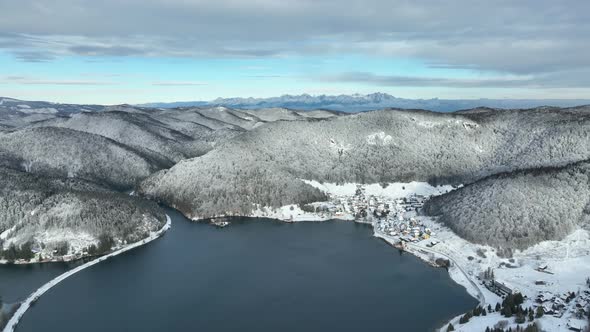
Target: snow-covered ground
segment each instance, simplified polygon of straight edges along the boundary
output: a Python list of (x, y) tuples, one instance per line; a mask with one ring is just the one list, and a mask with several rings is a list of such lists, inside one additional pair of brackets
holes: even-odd
[[(366, 195), (371, 195), (385, 199), (394, 199), (407, 197), (413, 194), (428, 196), (439, 195), (455, 189), (451, 186), (440, 186), (436, 187), (424, 182), (412, 182), (408, 183), (389, 183), (385, 187), (378, 183), (363, 185)], [(279, 208), (274, 208), (263, 206), (259, 206), (248, 216), (255, 217), (260, 217), (276, 219), (289, 222), (304, 221), (322, 221), (338, 219), (341, 220), (355, 220), (354, 216), (350, 213), (331, 213), (321, 212), (317, 213), (304, 211), (297, 205), (293, 204), (283, 206)], [(312, 180), (301, 180), (304, 182), (323, 191), (330, 197), (354, 196), (359, 184), (355, 183), (348, 183), (340, 185), (333, 183), (322, 183)], [(317, 206), (330, 205), (330, 202), (318, 202), (310, 204)]]
[(288, 222), (307, 221), (322, 221), (338, 219), (347, 220), (354, 220), (354, 217), (350, 214), (336, 214), (336, 215), (324, 213), (316, 213), (303, 211), (298, 205), (292, 204), (294, 205), (287, 205), (277, 208), (264, 207), (260, 206), (252, 212), (251, 217), (259, 217), (276, 219)]
[(46, 292), (53, 287), (69, 277), (82, 270), (105, 260), (109, 258), (138, 247), (154, 240), (158, 238), (171, 227), (171, 218), (167, 215), (167, 222), (160, 230), (151, 233), (150, 236), (142, 240), (126, 246), (109, 254), (105, 255), (79, 266), (58, 276), (39, 288), (26, 299), (20, 306), (4, 328), (2, 332), (14, 332), (15, 328), (22, 317), (34, 302), (35, 302)]
[[(390, 183), (385, 186), (377, 183), (364, 185), (366, 195), (372, 195), (392, 199), (407, 197), (413, 194), (427, 196), (439, 195), (450, 191), (454, 189), (452, 186), (447, 185), (435, 187), (425, 182), (412, 182), (408, 183)], [(359, 184), (355, 183), (346, 183), (341, 185), (333, 183), (320, 183), (314, 180), (301, 180), (304, 182), (323, 191), (328, 195), (341, 196), (353, 196)]]
[[(590, 233), (583, 230), (576, 231), (562, 241), (545, 241), (523, 251), (515, 251), (512, 258), (499, 257), (494, 248), (471, 243), (459, 237), (449, 229), (431, 218), (425, 217), (417, 217), (424, 224), (429, 226), (436, 234), (428, 241), (424, 241), (411, 245), (416, 249), (430, 249), (451, 258), (464, 270), (466, 274), (458, 273), (451, 268), (449, 272), (452, 279), (465, 287), (471, 295), (475, 295), (472, 287), (475, 282), (485, 299), (485, 303), (493, 306), (503, 300), (483, 286), (479, 278), (481, 274), (489, 268), (493, 268), (495, 279), (526, 296), (523, 307), (536, 307), (535, 299), (541, 291), (559, 297), (566, 293), (587, 290), (586, 278), (590, 277)], [(465, 324), (458, 324), (459, 317), (454, 318), (452, 322), (457, 331), (484, 331), (487, 326), (492, 327), (501, 320), (508, 320), (510, 325), (515, 328), (514, 318), (505, 318), (496, 313), (491, 315), (475, 317)], [(567, 331), (568, 320), (575, 319), (572, 303), (560, 319), (549, 314), (535, 320), (540, 328), (547, 331)], [(425, 246), (432, 241), (441, 241), (431, 248)], [(547, 266), (546, 272), (540, 272), (535, 269)]]

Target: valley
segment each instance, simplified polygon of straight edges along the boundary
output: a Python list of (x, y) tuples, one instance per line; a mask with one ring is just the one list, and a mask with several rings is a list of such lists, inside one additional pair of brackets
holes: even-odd
[[(370, 224), (374, 236), (433, 265), (446, 267), (452, 279), (461, 285), (487, 309), (485, 318), (479, 309), (465, 321), (464, 314), (451, 320), (457, 331), (484, 330), (506, 320), (505, 327), (516, 328), (521, 312), (508, 316), (494, 309), (509, 292), (523, 295), (522, 308), (547, 312), (534, 321), (542, 328), (558, 330), (577, 323), (587, 312), (588, 299), (586, 278), (590, 277), (590, 137), (590, 107), (562, 108), (546, 107), (512, 110), (480, 108), (450, 113), (437, 113), (421, 110), (386, 109), (352, 114), (319, 110), (305, 111), (282, 108), (240, 109), (218, 106), (205, 106), (165, 109), (125, 105), (115, 106), (53, 105), (2, 98), (0, 122), (0, 264), (31, 264), (78, 260), (117, 252), (142, 241), (167, 224), (163, 206), (174, 208), (192, 221), (230, 220), (237, 217), (270, 218), (287, 222), (344, 220)], [(224, 232), (232, 232), (232, 221)]]

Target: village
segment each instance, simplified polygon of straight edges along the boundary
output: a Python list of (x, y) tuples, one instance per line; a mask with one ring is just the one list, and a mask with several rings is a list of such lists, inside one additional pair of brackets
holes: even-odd
[[(414, 217), (423, 206), (429, 196), (412, 193), (406, 197), (396, 198), (387, 195), (367, 194), (365, 185), (357, 185), (353, 195), (330, 195), (330, 202), (315, 203), (313, 208), (315, 213), (319, 213), (323, 219), (345, 219), (373, 225), (375, 231), (396, 238), (401, 246), (405, 243), (417, 243), (424, 240), (429, 240), (434, 234), (431, 229), (427, 227)], [(427, 244), (431, 246), (436, 245), (436, 241), (432, 241)]]

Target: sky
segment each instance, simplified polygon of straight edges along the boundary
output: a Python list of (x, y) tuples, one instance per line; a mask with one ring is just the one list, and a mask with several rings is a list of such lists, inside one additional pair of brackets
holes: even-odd
[(590, 99), (590, 91), (590, 0), (557, 1), (553, 0), (454, 0), (248, 0), (0, 0), (0, 96), (31, 100), (43, 100), (59, 102), (108, 104), (210, 100), (220, 97), (268, 97), (286, 94), (342, 94), (383, 92), (404, 98), (472, 99), (476, 98), (547, 99)]

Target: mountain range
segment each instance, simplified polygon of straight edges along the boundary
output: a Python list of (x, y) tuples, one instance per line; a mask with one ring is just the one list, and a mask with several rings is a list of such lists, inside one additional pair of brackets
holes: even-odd
[(0, 239), (0, 259), (17, 259), (21, 253), (31, 252), (27, 248), (45, 248), (51, 252), (55, 250), (62, 255), (85, 252), (89, 255), (105, 238), (115, 245), (138, 241), (163, 225), (165, 221), (163, 211), (152, 201), (125, 194), (134, 189), (145, 179), (159, 170), (167, 169), (182, 161), (201, 156), (248, 131), (275, 121), (300, 121), (305, 122), (339, 116), (337, 112), (324, 111), (304, 112), (277, 108), (255, 111), (238, 110), (222, 107), (201, 107), (170, 109), (165, 110), (124, 105), (112, 106), (61, 104), (0, 98)]
[(261, 98), (220, 98), (210, 101), (196, 101), (161, 103), (148, 103), (137, 106), (165, 108), (205, 106), (221, 106), (245, 109), (269, 108), (278, 107), (304, 110), (325, 109), (349, 112), (365, 111), (386, 108), (423, 109), (440, 112), (448, 112), (483, 107), (511, 109), (533, 108), (543, 106), (570, 107), (590, 104), (590, 99), (463, 99), (414, 99), (398, 98), (385, 93), (373, 93), (365, 95), (358, 94), (346, 95), (321, 95), (313, 96), (308, 94), (294, 95), (284, 95), (279, 97)]
[[(481, 107), (455, 112), (438, 112), (389, 108), (357, 113), (322, 110), (298, 110), (281, 107), (254, 109), (212, 105), (169, 109), (128, 105), (111, 106), (59, 104), (0, 98), (0, 182), (4, 184), (0, 196), (4, 220), (0, 225), (0, 248), (29, 244), (49, 247), (61, 246), (65, 238), (78, 248), (90, 247), (106, 236), (116, 243), (136, 240), (164, 223), (164, 216), (154, 201), (174, 207), (191, 219), (233, 215), (249, 216), (260, 206), (272, 208), (327, 200), (326, 194), (302, 180), (337, 183), (383, 183), (421, 181), (437, 184), (464, 185), (428, 202), (424, 211), (438, 218), (466, 240), (501, 248), (522, 249), (544, 240), (560, 239), (579, 228), (590, 229), (590, 107), (540, 107), (525, 109), (504, 109)], [(374, 100), (388, 100), (388, 96), (382, 95)], [(48, 228), (56, 236), (46, 237)]]

